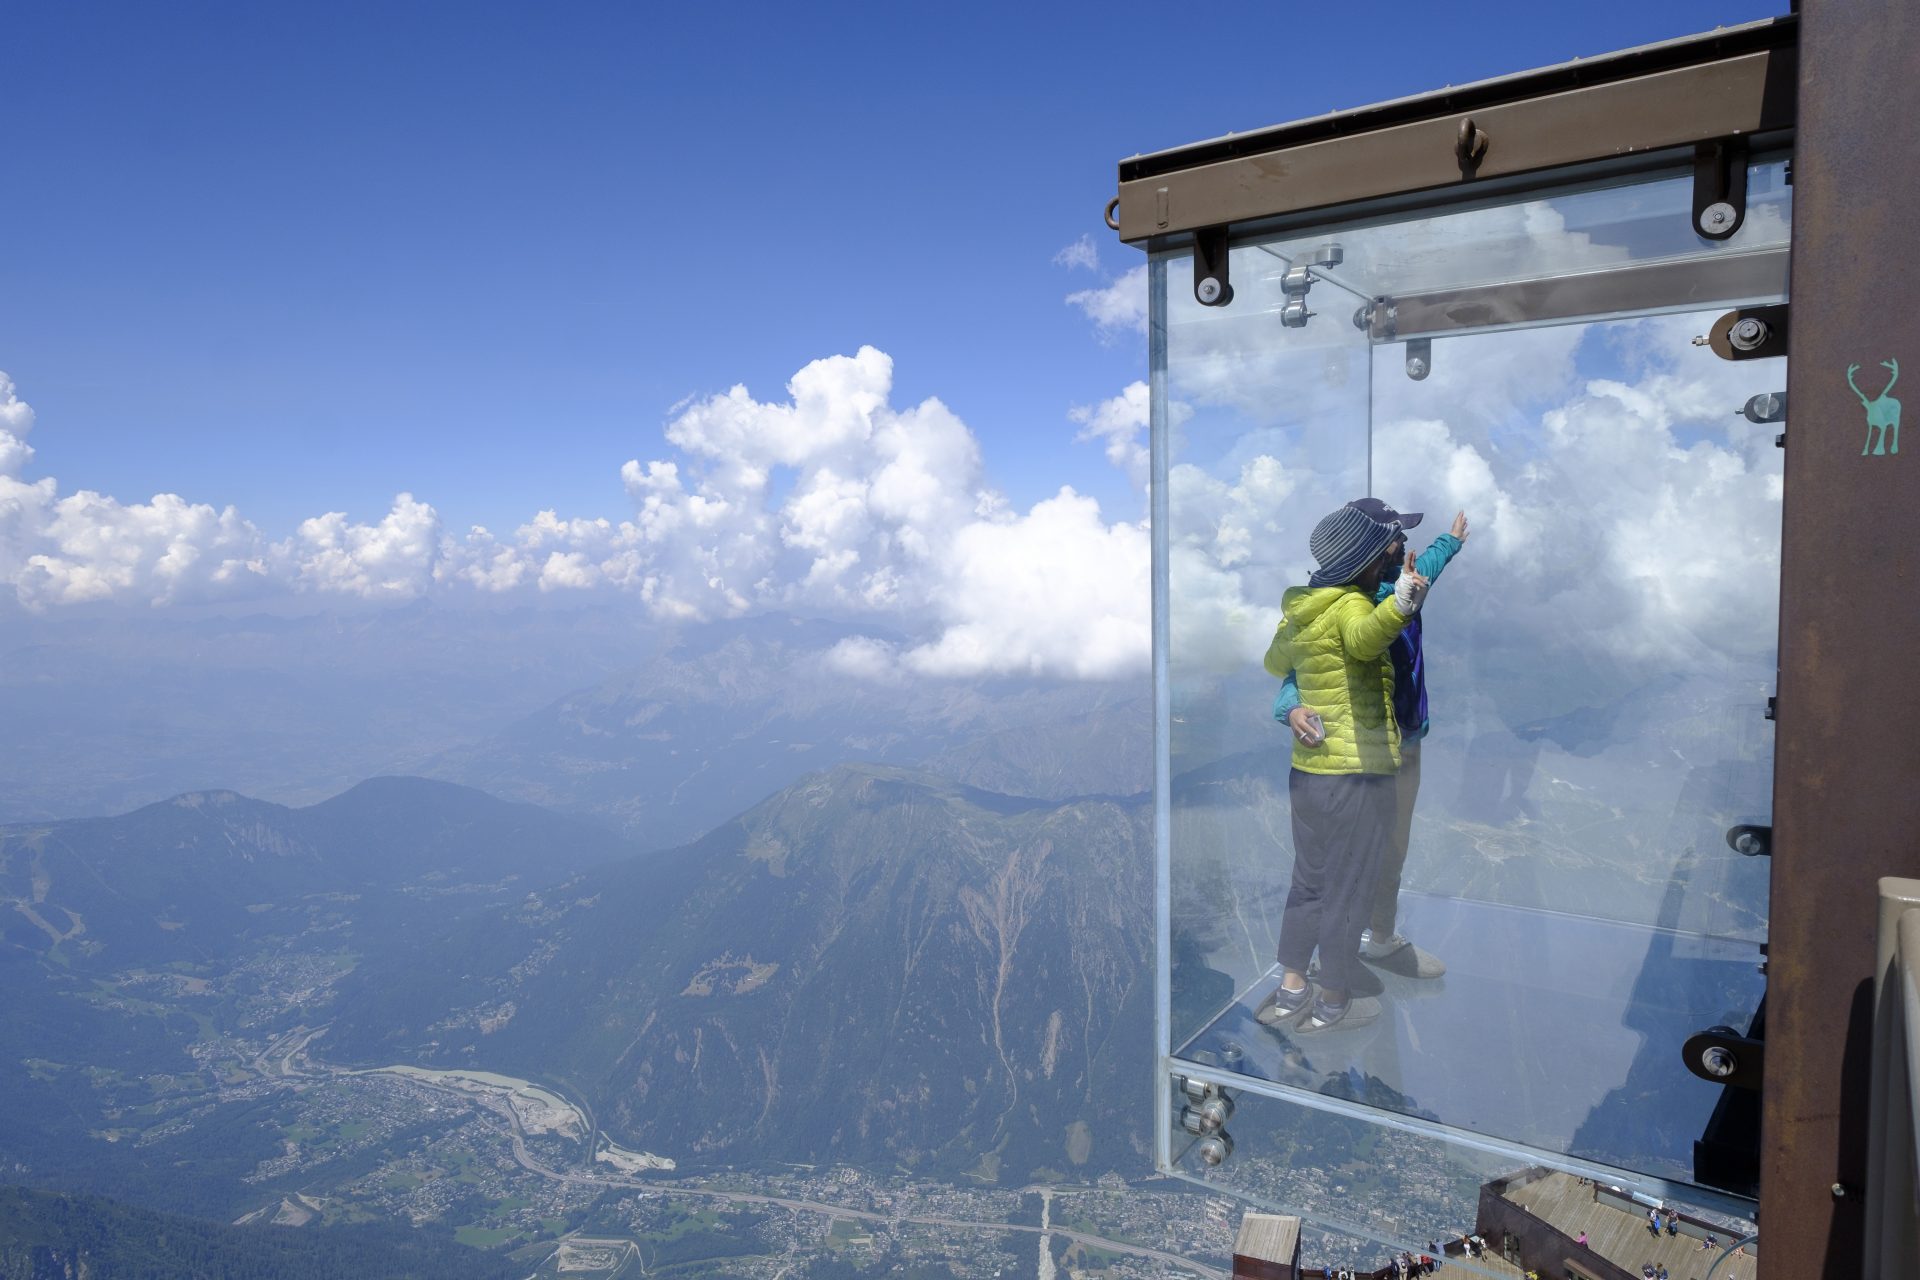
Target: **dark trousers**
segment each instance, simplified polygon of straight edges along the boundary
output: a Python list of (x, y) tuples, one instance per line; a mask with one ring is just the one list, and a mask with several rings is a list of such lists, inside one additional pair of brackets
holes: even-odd
[(1373, 894), (1368, 925), (1376, 942), (1382, 942), (1394, 935), (1397, 921), (1397, 902), (1409, 846), (1413, 813), (1420, 784), (1421, 740), (1402, 737), (1401, 746), (1401, 768), (1394, 778), (1396, 812), (1382, 856)]
[(1362, 928), (1366, 922), (1381, 859), (1395, 815), (1395, 776), (1358, 774), (1320, 775), (1292, 770), (1289, 781), (1294, 855), (1292, 880), (1282, 920), (1277, 959), (1287, 969), (1304, 972), (1316, 949), (1319, 953), (1321, 986), (1337, 991), (1350, 992)]

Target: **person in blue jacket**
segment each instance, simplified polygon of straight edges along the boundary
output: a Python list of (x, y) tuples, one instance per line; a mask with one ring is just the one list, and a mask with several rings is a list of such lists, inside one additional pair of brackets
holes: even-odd
[[(1401, 764), (1395, 783), (1396, 815), (1374, 885), (1368, 926), (1361, 943), (1361, 958), (1397, 973), (1416, 978), (1436, 978), (1446, 973), (1444, 962), (1397, 933), (1397, 902), (1410, 839), (1412, 814), (1419, 787), (1421, 742), (1429, 731), (1428, 697), (1425, 682), (1422, 618), (1415, 615), (1392, 645), (1395, 714), (1401, 728)], [(1416, 571), (1431, 582), (1436, 579), (1469, 537), (1466, 513), (1458, 512), (1448, 533), (1440, 534), (1415, 561)], [(1302, 706), (1294, 673), (1289, 672), (1274, 703), (1274, 717), (1287, 723), (1306, 746), (1314, 746), (1318, 731), (1310, 718), (1314, 708)], [(1417, 526), (1425, 513), (1400, 513), (1371, 496), (1347, 504), (1382, 525), (1397, 521), (1402, 530)], [(1393, 593), (1406, 548), (1403, 535), (1390, 550), (1393, 566), (1376, 589), (1376, 602)]]

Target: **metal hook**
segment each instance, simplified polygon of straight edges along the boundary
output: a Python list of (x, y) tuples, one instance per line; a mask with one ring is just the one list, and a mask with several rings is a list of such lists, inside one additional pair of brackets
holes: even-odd
[(1104, 218), (1106, 224), (1112, 231), (1120, 231), (1120, 224), (1116, 216), (1121, 202), (1117, 195), (1109, 201), (1105, 207)]
[(1456, 142), (1456, 156), (1462, 169), (1471, 172), (1480, 162), (1488, 150), (1489, 138), (1485, 131), (1479, 129), (1471, 118), (1464, 118), (1460, 121)]

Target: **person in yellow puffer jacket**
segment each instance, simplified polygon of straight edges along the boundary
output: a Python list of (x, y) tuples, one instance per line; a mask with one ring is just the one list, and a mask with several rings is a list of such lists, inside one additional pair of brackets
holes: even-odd
[[(1304, 587), (1289, 588), (1282, 598), (1283, 616), (1264, 662), (1277, 677), (1295, 671), (1302, 701), (1322, 715), (1322, 731), (1296, 740), (1289, 777), (1294, 866), (1277, 948), (1283, 982), (1255, 1015), (1268, 1026), (1296, 1023), (1299, 1031), (1310, 1032), (1377, 1019), (1379, 1002), (1351, 995), (1351, 980), (1378, 866), (1395, 814), (1394, 776), (1399, 766), (1400, 733), (1393, 705), (1393, 673), (1388, 647), (1417, 611), (1430, 585), (1409, 559), (1391, 594), (1373, 603), (1401, 529), (1397, 522), (1379, 523), (1351, 507), (1344, 507), (1318, 522), (1309, 544), (1318, 567)], [(1320, 961), (1319, 990), (1307, 981), (1306, 969), (1317, 949)]]

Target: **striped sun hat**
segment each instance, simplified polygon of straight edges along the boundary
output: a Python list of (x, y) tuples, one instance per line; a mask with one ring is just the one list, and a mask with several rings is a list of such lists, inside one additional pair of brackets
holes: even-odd
[(1319, 567), (1309, 578), (1311, 587), (1344, 586), (1354, 581), (1381, 553), (1402, 529), (1398, 522), (1378, 523), (1360, 510), (1350, 507), (1343, 507), (1322, 519), (1316, 526), (1310, 538), (1310, 550)]

